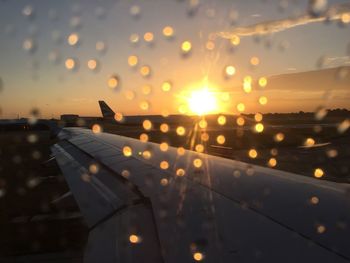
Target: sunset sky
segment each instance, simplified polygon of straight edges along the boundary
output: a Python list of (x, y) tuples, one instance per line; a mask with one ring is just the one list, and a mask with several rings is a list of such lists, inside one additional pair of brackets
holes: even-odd
[[(2, 88), (0, 94), (1, 118), (14, 118), (28, 115), (33, 108), (39, 108), (42, 117), (58, 117), (62, 114), (73, 113), (85, 116), (96, 116), (100, 114), (97, 101), (104, 100), (116, 110), (126, 114), (157, 114), (165, 110), (171, 113), (179, 113), (178, 109), (183, 104), (191, 90), (201, 88), (205, 83), (220, 98), (229, 95), (221, 103), (220, 112), (237, 113), (236, 104), (245, 103), (247, 112), (265, 112), (312, 111), (322, 104), (327, 107), (350, 107), (350, 78), (343, 71), (341, 81), (330, 74), (321, 81), (316, 73), (306, 82), (302, 79), (283, 85), (284, 77), (280, 77), (279, 82), (270, 81), (269, 76), (317, 70), (350, 65), (350, 1), (330, 1), (325, 5), (321, 3), (315, 7), (321, 9), (320, 13), (311, 13), (308, 1), (294, 0), (290, 1), (258, 0), (237, 1), (225, 0), (180, 1), (166, 0), (133, 1), (129, 0), (80, 1), (64, 0), (57, 1), (27, 0), (19, 1), (1, 0), (0, 5), (0, 76)], [(243, 81), (246, 76), (252, 76), (252, 91), (248, 93), (243, 91)], [(181, 46), (184, 41), (191, 42), (192, 48), (188, 55), (182, 55)], [(111, 76), (118, 76), (120, 83), (114, 90), (107, 86)], [(174, 36), (168, 40), (161, 31), (167, 26), (174, 28)], [(224, 73), (226, 65), (233, 65), (236, 71), (233, 77), (227, 78)], [(144, 65), (150, 66), (152, 74), (146, 79), (140, 73), (140, 68)], [(127, 64), (130, 55), (138, 56), (138, 65), (133, 67)], [(260, 77), (267, 77), (268, 85), (260, 89), (256, 83)], [(73, 70), (66, 69), (66, 61), (71, 58), (78, 64)], [(173, 85), (170, 91), (162, 91), (161, 83), (169, 80)], [(149, 31), (155, 36), (152, 43), (146, 43), (143, 35)], [(97, 72), (88, 68), (87, 64), (93, 58), (98, 64)], [(67, 43), (70, 34), (78, 35), (78, 43), (74, 45)], [(143, 93), (143, 85), (150, 85), (153, 89), (149, 95)], [(140, 37), (137, 44), (130, 43), (130, 38), (134, 33)], [(240, 38), (236, 47), (229, 42), (232, 37)], [(262, 96), (268, 99), (266, 106), (258, 103)], [(96, 43), (106, 45), (102, 52), (96, 49)], [(255, 66), (251, 64), (252, 57), (259, 58), (259, 64)], [(139, 105), (145, 102), (149, 103), (149, 109), (143, 110)], [(333, 93), (327, 96), (330, 89)]]

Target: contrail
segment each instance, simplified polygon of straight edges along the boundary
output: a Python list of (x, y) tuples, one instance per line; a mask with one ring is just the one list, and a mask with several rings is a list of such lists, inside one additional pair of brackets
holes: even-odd
[(346, 3), (340, 4), (333, 5), (329, 7), (321, 14), (317, 16), (314, 15), (309, 12), (299, 16), (284, 19), (267, 21), (259, 23), (244, 27), (238, 27), (229, 32), (220, 32), (216, 34), (223, 38), (230, 39), (234, 36), (244, 36), (261, 35), (279, 32), (295, 27), (311, 23), (326, 21), (342, 20), (343, 19), (350, 20), (350, 3)]

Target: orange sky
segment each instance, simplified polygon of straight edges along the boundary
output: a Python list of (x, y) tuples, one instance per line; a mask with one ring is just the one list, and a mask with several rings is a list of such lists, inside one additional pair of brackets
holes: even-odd
[[(284, 12), (276, 11), (276, 3), (245, 2), (233, 4), (228, 1), (203, 1), (200, 6), (190, 6), (186, 3), (171, 1), (130, 3), (126, 1), (98, 5), (76, 1), (75, 5), (68, 1), (52, 2), (46, 5), (28, 0), (22, 3), (0, 2), (0, 23), (8, 26), (1, 34), (0, 50), (3, 58), (0, 62), (0, 77), (4, 87), (0, 94), (1, 118), (14, 118), (28, 115), (33, 108), (39, 108), (42, 117), (58, 117), (62, 114), (73, 113), (83, 116), (100, 116), (97, 100), (105, 100), (114, 110), (129, 114), (159, 114), (165, 110), (171, 113), (179, 113), (179, 108), (183, 103), (182, 94), (201, 87), (205, 78), (210, 89), (214, 89), (216, 94), (229, 94), (229, 99), (220, 102), (219, 112), (236, 113), (237, 103), (245, 103), (247, 112), (267, 112), (312, 111), (321, 105), (331, 108), (349, 108), (349, 91), (343, 86), (350, 86), (348, 76), (339, 81), (334, 77), (334, 73), (302, 75), (286, 76), (286, 74), (350, 65), (348, 46), (350, 39), (350, 30), (347, 24), (340, 26), (337, 21), (328, 24), (314, 23), (284, 29), (280, 32), (265, 36), (256, 36), (250, 26), (275, 19), (283, 24), (284, 19), (294, 15), (302, 15), (308, 7), (303, 4), (290, 5)], [(235, 44), (214, 34), (222, 31), (241, 32), (243, 27), (250, 35), (237, 36)], [(108, 78), (117, 74), (121, 84), (114, 90), (108, 88)], [(252, 92), (244, 92), (244, 79), (247, 75), (252, 77)], [(143, 77), (139, 70), (145, 65), (151, 66), (151, 77)], [(181, 50), (183, 41), (189, 41), (193, 46), (186, 56)], [(167, 26), (171, 26), (175, 32), (172, 38), (167, 38), (162, 31)], [(268, 77), (268, 83), (264, 89), (255, 84), (260, 77)], [(235, 66), (235, 74), (229, 78), (224, 74), (227, 65)], [(138, 56), (138, 64), (134, 67), (128, 66), (128, 58), (133, 55)], [(170, 91), (164, 92), (161, 87), (163, 81), (169, 81), (173, 84)], [(97, 60), (99, 70), (88, 69), (88, 60)], [(66, 68), (68, 59), (74, 59), (76, 66), (73, 71)], [(144, 85), (151, 85), (151, 94), (143, 94)], [(130, 37), (136, 34), (139, 38), (137, 45), (130, 42)], [(268, 101), (265, 106), (258, 102), (260, 97), (266, 97)], [(24, 15), (29, 5), (32, 9), (33, 16)], [(150, 108), (143, 110), (139, 105), (148, 102)], [(154, 38), (151, 43), (144, 38), (152, 33)], [(329, 5), (344, 1), (333, 0)], [(99, 51), (102, 42), (106, 48)], [(276, 78), (269, 78), (281, 74), (285, 76)], [(237, 19), (232, 16), (235, 12), (239, 14)], [(79, 43), (73, 43), (75, 35)], [(135, 97), (129, 101), (130, 93)], [(257, 65), (251, 63), (258, 59)], [(51, 14), (56, 12), (56, 18)]]

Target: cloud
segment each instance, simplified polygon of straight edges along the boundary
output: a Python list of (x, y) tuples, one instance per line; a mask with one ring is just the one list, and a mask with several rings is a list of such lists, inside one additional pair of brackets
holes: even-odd
[(244, 36), (261, 35), (279, 32), (295, 27), (312, 23), (327, 21), (342, 20), (348, 21), (350, 18), (350, 3), (344, 3), (342, 4), (336, 4), (328, 7), (325, 11), (318, 15), (316, 15), (311, 12), (307, 12), (303, 15), (277, 20), (266, 21), (244, 27), (238, 27), (229, 32), (219, 32), (218, 34), (220, 37), (230, 39), (234, 36)]
[(324, 62), (325, 66), (330, 67), (336, 67), (350, 65), (350, 56), (339, 56), (335, 57), (326, 57)]

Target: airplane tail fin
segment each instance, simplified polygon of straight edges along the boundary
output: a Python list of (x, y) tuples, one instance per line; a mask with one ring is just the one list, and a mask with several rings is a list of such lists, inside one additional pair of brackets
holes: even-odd
[(103, 118), (113, 119), (115, 115), (115, 112), (109, 107), (105, 101), (99, 101), (98, 100), (99, 104)]

